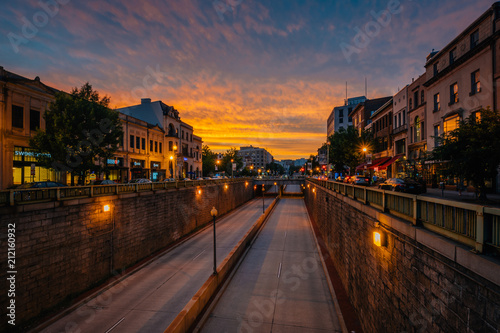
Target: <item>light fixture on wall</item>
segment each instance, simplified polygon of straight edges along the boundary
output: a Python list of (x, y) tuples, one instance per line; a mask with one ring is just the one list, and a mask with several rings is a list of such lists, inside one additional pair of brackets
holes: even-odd
[(110, 210), (110, 206), (111, 205), (107, 204), (103, 206), (103, 211), (105, 212), (109, 212)]
[(378, 230), (373, 232), (373, 241), (376, 246), (381, 247), (385, 247), (386, 245), (386, 238), (385, 233), (380, 230)]

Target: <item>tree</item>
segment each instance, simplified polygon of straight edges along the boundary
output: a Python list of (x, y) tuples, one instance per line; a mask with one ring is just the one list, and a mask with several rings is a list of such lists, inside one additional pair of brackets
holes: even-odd
[(215, 153), (210, 149), (208, 145), (203, 145), (202, 148), (202, 164), (203, 176), (207, 176), (214, 173), (215, 171), (215, 167), (216, 153)]
[[(332, 167), (335, 172), (345, 172), (347, 168), (353, 171), (363, 160), (366, 154), (372, 152), (373, 143), (372, 134), (368, 131), (362, 131), (360, 136), (357, 130), (350, 125), (347, 129), (341, 128), (328, 138), (330, 142), (329, 162), (332, 164)], [(367, 152), (363, 152), (363, 147), (367, 148)]]
[(226, 171), (226, 175), (231, 175), (232, 173), (232, 164), (231, 159), (235, 164), (236, 162), (236, 171), (241, 169), (243, 167), (243, 163), (242, 159), (237, 153), (237, 148), (233, 147), (229, 149), (224, 153), (223, 158), (221, 162), (221, 166), (220, 170)]
[(98, 92), (93, 90), (89, 83), (85, 83), (80, 89), (74, 88), (70, 94), (64, 93), (57, 93), (54, 101), (44, 115), (46, 126), (45, 131), (38, 130), (34, 137), (30, 138), (30, 146), (35, 149), (48, 154), (41, 154), (39, 160), (42, 165), (55, 170), (70, 172), (72, 176), (71, 184), (74, 185), (74, 176), (79, 175), (81, 184), (89, 171), (103, 172), (107, 173), (106, 161), (113, 156), (117, 149), (123, 134), (119, 113), (108, 108), (110, 101), (109, 97), (100, 98)]
[(444, 134), (439, 137), (440, 145), (434, 148), (432, 152), (432, 158), (441, 161), (447, 161), (445, 171), (448, 175), (457, 177), (464, 180), (471, 181), (477, 192), (480, 200), (486, 200), (486, 180), (495, 178), (497, 173), (497, 169), (500, 164), (500, 115), (498, 111), (493, 111), (488, 108), (480, 110), (480, 117), (472, 115), (459, 123), (459, 127), (452, 131)]
[(265, 165), (266, 170), (270, 170), (272, 174), (277, 174), (281, 175), (284, 174), (285, 170), (283, 166), (275, 162), (271, 162), (273, 163), (269, 163)]

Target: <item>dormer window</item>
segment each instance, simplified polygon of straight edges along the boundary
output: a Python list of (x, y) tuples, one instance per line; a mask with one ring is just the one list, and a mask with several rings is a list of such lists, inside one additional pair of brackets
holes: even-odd
[(449, 53), (449, 64), (451, 65), (455, 62), (457, 57), (456, 52), (456, 48), (453, 48)]
[(435, 64), (434, 62), (433, 69), (434, 76), (437, 76), (438, 74), (438, 62), (436, 62)]

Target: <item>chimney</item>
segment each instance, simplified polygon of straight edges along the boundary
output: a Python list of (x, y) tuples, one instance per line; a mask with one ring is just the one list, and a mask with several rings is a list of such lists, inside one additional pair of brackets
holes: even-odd
[(149, 104), (151, 103), (151, 99), (149, 98), (142, 98), (141, 100), (141, 104)]

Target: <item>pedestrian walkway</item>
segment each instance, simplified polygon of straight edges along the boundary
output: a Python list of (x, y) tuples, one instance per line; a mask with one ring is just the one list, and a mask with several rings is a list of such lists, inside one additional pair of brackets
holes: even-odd
[(271, 216), (239, 267), (223, 290), (201, 330), (204, 332), (341, 332), (341, 327), (318, 252), (304, 202), (299, 199), (282, 199)]
[[(443, 190), (438, 188), (427, 188), (427, 193), (422, 194), (422, 196), (429, 196), (443, 198), (449, 200), (451, 200), (463, 202), (477, 204), (484, 204), (476, 200), (476, 194), (473, 192), (462, 191), (460, 196), (459, 191), (453, 190), (446, 190), (448, 189)], [(496, 206), (500, 206), (500, 194), (494, 193), (487, 193), (487, 200), (486, 205)]]

